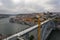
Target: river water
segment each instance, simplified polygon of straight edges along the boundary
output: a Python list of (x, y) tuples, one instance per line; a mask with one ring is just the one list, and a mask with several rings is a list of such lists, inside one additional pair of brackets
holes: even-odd
[(10, 23), (9, 20), (12, 16), (7, 18), (1, 19), (0, 20), (0, 34), (8, 35), (9, 34), (14, 34), (23, 30), (27, 28), (29, 28), (29, 26), (27, 25), (20, 24), (14, 23)]

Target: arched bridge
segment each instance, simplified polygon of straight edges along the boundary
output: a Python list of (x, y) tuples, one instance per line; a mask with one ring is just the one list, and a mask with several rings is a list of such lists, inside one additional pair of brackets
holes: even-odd
[[(17, 40), (17, 38), (21, 40), (29, 40), (31, 35), (35, 36), (34, 37), (34, 40), (37, 40), (37, 33), (38, 35), (37, 30), (38, 25), (34, 25), (36, 26), (33, 26), (20, 32), (13, 35), (2, 40)], [(55, 29), (55, 24), (53, 20), (55, 18), (50, 18), (52, 19), (49, 19), (41, 23), (41, 40), (46, 40), (49, 35), (53, 29), (54, 31)]]

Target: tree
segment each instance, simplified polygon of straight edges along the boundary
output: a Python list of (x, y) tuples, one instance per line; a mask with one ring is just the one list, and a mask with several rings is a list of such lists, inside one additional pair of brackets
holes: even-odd
[(34, 38), (34, 36), (32, 34), (29, 38), (29, 40), (33, 40)]

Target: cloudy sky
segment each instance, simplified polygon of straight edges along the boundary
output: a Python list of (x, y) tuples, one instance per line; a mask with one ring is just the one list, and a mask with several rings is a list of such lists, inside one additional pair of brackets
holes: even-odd
[(54, 11), (59, 12), (60, 10), (60, 0), (0, 0), (0, 13), (27, 13), (40, 12), (50, 11)]

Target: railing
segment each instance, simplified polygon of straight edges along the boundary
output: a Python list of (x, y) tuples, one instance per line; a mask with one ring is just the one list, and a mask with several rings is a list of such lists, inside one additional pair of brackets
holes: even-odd
[[(42, 27), (41, 31), (42, 29), (42, 40), (45, 40), (51, 32), (53, 29), (54, 28), (49, 26), (50, 25), (50, 21), (54, 19), (54, 18), (50, 19), (49, 19), (41, 23)], [(29, 28), (25, 30), (13, 35), (2, 40), (8, 40), (17, 36), (21, 36), (37, 28), (39, 26), (37, 25), (34, 26)], [(49, 24), (47, 27), (46, 25), (49, 23)], [(49, 31), (48, 32), (48, 30), (49, 30)]]

